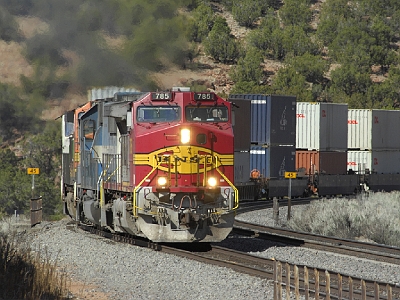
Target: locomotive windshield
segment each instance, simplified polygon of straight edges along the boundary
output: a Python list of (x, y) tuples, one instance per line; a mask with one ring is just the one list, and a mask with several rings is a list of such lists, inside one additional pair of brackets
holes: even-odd
[(228, 111), (227, 107), (223, 106), (217, 106), (219, 107), (213, 106), (204, 107), (191, 106), (187, 106), (185, 110), (186, 120), (190, 122), (227, 122), (228, 120)]
[(177, 121), (181, 119), (181, 107), (161, 106), (139, 106), (137, 109), (137, 122), (146, 122), (157, 123)]

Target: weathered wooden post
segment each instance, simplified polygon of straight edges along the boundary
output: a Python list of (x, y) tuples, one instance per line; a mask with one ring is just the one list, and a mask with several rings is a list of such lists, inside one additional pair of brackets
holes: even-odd
[(279, 202), (277, 198), (275, 196), (273, 199), (273, 209), (274, 221), (274, 225), (277, 226), (279, 225)]
[(39, 197), (35, 198), (35, 175), (39, 175), (40, 173), (40, 169), (38, 168), (27, 168), (27, 173), (28, 175), (32, 175), (32, 195), (30, 203), (31, 213), (31, 227), (39, 223), (41, 223), (42, 219), (42, 197)]

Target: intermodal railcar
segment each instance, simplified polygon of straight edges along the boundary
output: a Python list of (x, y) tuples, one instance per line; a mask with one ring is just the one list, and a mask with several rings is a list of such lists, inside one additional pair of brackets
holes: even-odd
[(184, 88), (177, 88), (164, 92), (117, 92), (111, 98), (94, 99), (62, 116), (63, 148), (62, 177), (62, 195), (65, 211), (77, 221), (110, 231), (145, 237), (154, 242), (218, 242), (226, 238), (233, 227), (235, 212), (239, 204), (238, 192), (234, 184), (234, 140), (232, 122), (231, 103), (210, 92), (196, 93)]
[[(241, 199), (267, 199), (287, 197), (306, 197), (314, 195), (322, 196), (351, 195), (364, 191), (387, 191), (400, 190), (400, 150), (395, 136), (386, 134), (398, 125), (400, 118), (400, 111), (370, 110), (348, 110), (347, 104), (311, 102), (297, 102), (294, 96), (252, 94), (233, 94), (227, 99), (233, 103), (233, 113), (238, 116), (234, 125), (235, 143), (235, 183)], [(285, 178), (285, 172), (296, 174), (295, 178)]]

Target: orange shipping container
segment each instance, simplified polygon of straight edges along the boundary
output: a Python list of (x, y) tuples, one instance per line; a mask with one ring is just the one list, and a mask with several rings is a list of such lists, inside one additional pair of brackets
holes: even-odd
[(347, 152), (327, 151), (301, 151), (297, 150), (296, 153), (296, 170), (304, 169), (307, 175), (314, 173), (335, 174), (347, 174)]

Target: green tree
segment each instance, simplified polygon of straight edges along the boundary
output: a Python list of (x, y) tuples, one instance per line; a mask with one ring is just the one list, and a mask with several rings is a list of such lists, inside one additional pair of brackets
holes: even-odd
[(225, 19), (221, 17), (217, 17), (215, 21), (214, 25), (212, 29), (204, 43), (205, 52), (216, 60), (224, 63), (233, 61), (237, 59), (239, 53), (238, 46), (234, 38), (230, 33), (230, 29), (227, 24)]
[(261, 17), (262, 12), (262, 8), (259, 4), (259, 0), (234, 0), (233, 3), (232, 9), (232, 13), (235, 19), (239, 24), (247, 27), (251, 27), (256, 20), (260, 17)]
[(306, 79), (306, 81), (314, 83), (322, 83), (324, 80), (324, 75), (326, 71), (327, 73), (328, 67), (328, 63), (320, 56), (316, 56), (309, 53), (306, 53), (300, 56), (288, 58), (284, 62), (289, 65), (295, 69), (299, 73), (303, 75)]
[(343, 23), (350, 17), (351, 13), (347, 0), (327, 0), (322, 6), (320, 18), (316, 33), (317, 37), (327, 46), (332, 43), (335, 38), (336, 37), (339, 25)]
[(363, 94), (365, 95), (372, 83), (370, 77), (369, 73), (362, 71), (358, 66), (352, 65), (345, 65), (347, 66), (342, 66), (336, 69), (331, 72), (332, 87), (336, 90), (342, 90), (346, 95), (350, 96), (356, 93)]
[(236, 82), (253, 82), (258, 85), (262, 80), (263, 74), (262, 66), (261, 65), (263, 61), (263, 56), (259, 49), (251, 48), (247, 51), (245, 56), (239, 59), (237, 65), (233, 67), (230, 73), (230, 77)]
[(309, 0), (285, 0), (284, 5), (280, 8), (279, 13), (283, 23), (286, 26), (296, 26), (300, 27), (304, 30), (308, 31), (310, 27), (309, 24), (312, 19), (312, 12), (309, 6), (310, 5)]
[(21, 171), (19, 159), (16, 157), (15, 153), (8, 149), (4, 150), (0, 150), (0, 165), (2, 172), (0, 172), (0, 216), (5, 213), (15, 210), (28, 210), (30, 195), (25, 192), (30, 190), (31, 186), (28, 181), (28, 176)]
[(307, 82), (304, 76), (300, 74), (292, 67), (284, 67), (279, 70), (273, 79), (271, 88), (271, 92), (275, 94), (290, 95), (295, 95), (298, 101), (303, 101), (301, 102), (309, 101), (313, 100), (311, 89)]
[(38, 117), (31, 113), (33, 109), (28, 100), (21, 98), (17, 89), (11, 86), (4, 84), (0, 84), (0, 136), (5, 140), (9, 139), (14, 135), (19, 132), (27, 131), (33, 129), (38, 122)]
[(368, 103), (371, 103), (371, 108), (387, 109), (400, 108), (400, 71), (398, 67), (392, 67), (389, 71), (388, 78), (382, 82), (371, 85), (367, 93)]
[(44, 128), (43, 132), (27, 140), (24, 146), (24, 152), (25, 158), (23, 162), (26, 167), (35, 167), (40, 169), (40, 175), (35, 177), (35, 196), (42, 196), (43, 200), (43, 213), (48, 216), (62, 213), (59, 192), (59, 186), (56, 184), (59, 183), (59, 175), (61, 163), (61, 139), (60, 126), (59, 122), (48, 122)]
[(282, 47), (280, 51), (281, 53), (279, 56), (283, 58), (289, 53), (293, 54), (295, 56), (300, 56), (306, 53), (317, 54), (318, 52), (318, 48), (312, 41), (305, 31), (301, 28), (296, 26), (287, 26), (283, 29), (281, 39), (282, 37)]
[(366, 24), (361, 23), (359, 24), (354, 21), (356, 20), (351, 20), (340, 26), (339, 30), (336, 37), (333, 41), (330, 46), (330, 53), (334, 59), (341, 63), (347, 63), (353, 61), (357, 59), (359, 64), (369, 67), (371, 65), (369, 59), (369, 55), (368, 55), (370, 46), (374, 43), (374, 39), (367, 33), (367, 29)]
[(267, 54), (271, 54), (274, 48), (274, 44), (276, 41), (275, 37), (273, 33), (277, 29), (280, 33), (279, 21), (272, 9), (270, 9), (262, 19), (259, 27), (250, 31), (247, 38), (248, 43), (252, 46), (264, 51), (266, 55)]
[(259, 85), (258, 83), (251, 81), (242, 81), (235, 83), (235, 84), (231, 90), (231, 94), (266, 94), (270, 93), (267, 86), (263, 85)]
[(371, 22), (369, 27), (369, 31), (370, 35), (374, 38), (374, 42), (370, 49), (371, 64), (375, 64), (380, 65), (384, 68), (395, 62), (396, 56), (395, 51), (392, 49), (391, 44), (395, 37), (394, 33), (390, 27), (383, 21), (382, 17), (374, 17)]
[(188, 27), (188, 31), (189, 39), (196, 42), (200, 42), (206, 38), (211, 30), (213, 26), (215, 18), (215, 15), (210, 5), (209, 4), (201, 3), (197, 8), (192, 11), (193, 18), (190, 19)]

